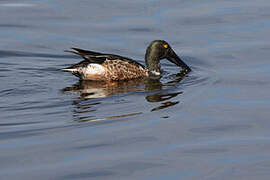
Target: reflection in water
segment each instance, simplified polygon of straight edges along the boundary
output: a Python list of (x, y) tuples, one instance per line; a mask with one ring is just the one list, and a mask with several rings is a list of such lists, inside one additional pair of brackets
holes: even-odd
[[(182, 92), (179, 92), (175, 93), (170, 93), (162, 94), (158, 93), (151, 95), (146, 96), (147, 101), (150, 102), (162, 102), (162, 103), (162, 105), (156, 107), (151, 110), (151, 111), (155, 111), (166, 108), (172, 106), (173, 106), (179, 103), (179, 101), (174, 101), (176, 102), (171, 101), (167, 101), (166, 100), (170, 99), (177, 96), (177, 95), (182, 94)], [(167, 102), (163, 102), (164, 101), (165, 101)]]
[[(166, 101), (179, 95), (183, 93), (181, 90), (180, 92), (168, 93), (160, 92), (156, 93), (146, 96), (146, 100), (149, 102), (157, 103), (158, 102), (162, 102), (161, 105), (158, 106), (152, 109), (151, 111), (155, 111), (170, 107), (175, 105), (179, 103), (179, 101)], [(160, 80), (158, 84), (157, 82), (156, 82), (154, 87), (157, 87), (159, 86), (157, 85), (159, 84), (161, 90), (163, 86), (171, 86), (180, 82), (185, 76), (187, 72), (185, 71), (181, 71), (180, 73), (172, 75), (170, 76), (174, 76), (172, 80), (163, 84), (161, 84)], [(150, 83), (146, 83), (146, 90), (149, 90), (149, 86)], [(150, 85), (150, 87), (153, 87), (153, 85), (152, 85)], [(165, 101), (167, 102), (164, 102)]]
[(179, 103), (179, 101), (173, 102), (170, 101), (162, 103), (162, 105), (152, 109), (151, 111), (154, 111), (166, 108), (172, 106), (173, 106)]
[(119, 115), (106, 117), (102, 118), (88, 119), (84, 118), (84, 119), (79, 118), (81, 119), (76, 121), (80, 122), (94, 122), (107, 120), (111, 120), (121, 118), (133, 116), (135, 116), (143, 113), (139, 112), (138, 113), (134, 113)]
[[(139, 79), (126, 81), (112, 82), (81, 81), (78, 82), (70, 87), (62, 89), (63, 92), (69, 92), (79, 94), (80, 98), (74, 100), (73, 104), (75, 108), (73, 112), (74, 119), (79, 122), (99, 121), (104, 120), (110, 120), (124, 117), (133, 116), (141, 114), (141, 112), (113, 116), (100, 118), (96, 118), (93, 112), (96, 111), (96, 107), (102, 103), (99, 101), (93, 102), (88, 100), (92, 99), (101, 98), (129, 92), (154, 92), (151, 94), (147, 93), (145, 99), (149, 102), (153, 103), (157, 103), (162, 102), (157, 106), (150, 111), (155, 111), (170, 107), (175, 105), (179, 103), (179, 101), (167, 101), (183, 93), (182, 91), (178, 92), (171, 92), (173, 93), (167, 91), (170, 87), (180, 82), (186, 74), (185, 72), (180, 72), (180, 73), (173, 75), (173, 80), (163, 83), (158, 79)], [(166, 92), (162, 90), (167, 89)], [(172, 80), (172, 77), (168, 78)]]
[(142, 85), (144, 84), (145, 80), (143, 79), (138, 79), (134, 80), (126, 81), (106, 82), (100, 81), (101, 82), (95, 81), (83, 81), (81, 80), (75, 84), (70, 87), (67, 87), (61, 90), (64, 92), (69, 92), (76, 93), (80, 94), (81, 99), (85, 100), (88, 99), (99, 98), (106, 97), (114, 95), (119, 94), (130, 92), (134, 92), (143, 91)]
[(182, 92), (179, 92), (175, 93), (170, 93), (162, 94), (158, 93), (151, 95), (146, 96), (146, 100), (149, 102), (159, 102), (167, 100), (177, 96), (177, 95), (182, 94)]

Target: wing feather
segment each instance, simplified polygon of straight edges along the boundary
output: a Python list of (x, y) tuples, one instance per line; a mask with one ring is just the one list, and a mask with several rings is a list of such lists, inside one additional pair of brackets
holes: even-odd
[(67, 50), (66, 52), (74, 53), (75, 54), (79, 55), (89, 62), (91, 63), (95, 63), (102, 64), (104, 61), (109, 60), (119, 60), (126, 61), (130, 63), (136, 65), (134, 66), (139, 66), (143, 68), (145, 67), (141, 64), (129, 58), (117, 55), (111, 54), (106, 54), (98, 52), (86, 50), (81, 49), (77, 48), (70, 48), (73, 50)]

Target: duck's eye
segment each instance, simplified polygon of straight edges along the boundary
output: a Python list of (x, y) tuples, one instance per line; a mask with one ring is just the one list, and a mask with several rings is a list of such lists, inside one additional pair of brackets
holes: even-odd
[(168, 44), (164, 44), (163, 46), (166, 50), (168, 48)]

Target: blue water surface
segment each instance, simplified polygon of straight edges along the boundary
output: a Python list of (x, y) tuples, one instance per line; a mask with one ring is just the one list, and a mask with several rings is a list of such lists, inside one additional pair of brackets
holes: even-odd
[[(126, 1), (122, 0), (113, 1), (31, 0), (1, 0), (0, 5), (0, 121), (0, 179), (107, 179), (176, 180), (180, 179), (191, 180), (197, 179), (204, 180), (224, 179), (237, 180), (269, 179), (270, 171), (270, 113), (269, 109), (270, 101), (270, 0), (243, 0), (235, 1), (221, 0), (217, 1), (211, 0), (198, 1), (182, 0), (155, 1), (151, 0)], [(149, 43), (156, 39), (163, 39), (169, 42), (178, 55), (194, 70), (182, 79), (177, 76), (179, 69), (166, 60), (162, 60), (163, 76), (160, 80), (122, 82), (111, 85), (93, 82), (80, 82), (75, 76), (58, 70), (80, 61), (80, 57), (64, 52), (64, 50), (75, 47), (122, 55), (132, 58), (143, 64), (145, 51)]]

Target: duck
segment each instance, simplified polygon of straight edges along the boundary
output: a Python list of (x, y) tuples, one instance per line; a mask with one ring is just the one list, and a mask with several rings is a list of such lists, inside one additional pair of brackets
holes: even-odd
[(71, 48), (71, 50), (66, 50), (66, 52), (74, 53), (81, 56), (84, 60), (78, 63), (66, 68), (60, 69), (63, 71), (68, 72), (78, 77), (82, 80), (103, 81), (117, 81), (135, 79), (139, 78), (154, 77), (161, 77), (162, 73), (160, 62), (161, 59), (166, 59), (178, 66), (182, 68), (182, 72), (189, 73), (191, 69), (174, 51), (169, 44), (169, 43), (164, 40), (155, 40), (150, 43), (146, 50), (145, 57), (145, 66), (134, 60), (123, 56), (113, 54), (109, 54), (92, 51), (76, 48)]

